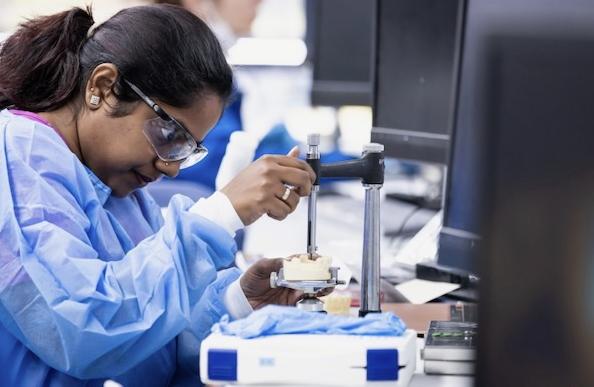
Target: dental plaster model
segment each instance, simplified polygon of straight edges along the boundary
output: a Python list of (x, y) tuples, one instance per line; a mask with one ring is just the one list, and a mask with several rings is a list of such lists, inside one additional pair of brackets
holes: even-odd
[(329, 270), (332, 259), (329, 257), (321, 256), (311, 260), (308, 254), (304, 254), (296, 256), (289, 257), (283, 261), (284, 275), (284, 279), (288, 281), (320, 280), (328, 280), (332, 277)]

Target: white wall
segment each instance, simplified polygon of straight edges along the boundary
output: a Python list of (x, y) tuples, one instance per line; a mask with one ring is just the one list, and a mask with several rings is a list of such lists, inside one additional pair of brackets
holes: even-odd
[(37, 16), (46, 15), (62, 11), (74, 6), (78, 6), (83, 8), (92, 3), (95, 21), (99, 23), (105, 20), (118, 11), (123, 8), (135, 5), (146, 4), (148, 1), (140, 0), (104, 0), (92, 2), (87, 0), (0, 0), (0, 32), (9, 32), (14, 30), (18, 25), (26, 20)]

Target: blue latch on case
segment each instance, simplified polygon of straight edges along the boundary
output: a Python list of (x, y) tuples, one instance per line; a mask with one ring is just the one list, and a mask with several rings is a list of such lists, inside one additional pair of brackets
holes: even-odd
[(221, 349), (212, 349), (208, 351), (208, 376), (210, 380), (225, 381), (237, 381), (237, 350)]
[(367, 350), (367, 381), (393, 381), (398, 380), (398, 372), (399, 368), (398, 357), (398, 351), (394, 349), (375, 349), (371, 350)]

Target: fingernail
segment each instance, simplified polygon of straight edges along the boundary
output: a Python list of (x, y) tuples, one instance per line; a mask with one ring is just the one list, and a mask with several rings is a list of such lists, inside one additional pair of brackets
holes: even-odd
[(297, 145), (293, 147), (288, 153), (288, 155), (289, 155), (296, 151), (296, 149), (297, 151), (299, 147)]

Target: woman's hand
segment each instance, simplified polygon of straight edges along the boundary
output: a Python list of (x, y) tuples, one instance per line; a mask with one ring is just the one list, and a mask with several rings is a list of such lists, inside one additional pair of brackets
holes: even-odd
[[(315, 174), (307, 163), (297, 158), (299, 152), (295, 146), (287, 156), (275, 155), (268, 155), (261, 157), (245, 169), (221, 190), (229, 199), (244, 225), (249, 225), (265, 214), (274, 219), (281, 220), (294, 211), (298, 204), (301, 196), (309, 195), (312, 184), (315, 180)], [(290, 186), (288, 193), (286, 187)]]
[(283, 287), (275, 288), (270, 288), (270, 276), (272, 272), (278, 272), (283, 264), (283, 258), (269, 259), (264, 258), (255, 263), (245, 272), (241, 278), (240, 283), (242, 289), (251, 306), (255, 310), (270, 304), (287, 305), (295, 305), (303, 296), (302, 292)]
[[(283, 305), (294, 305), (304, 297), (304, 293), (293, 289), (283, 287), (273, 288), (270, 287), (270, 276), (272, 272), (277, 272), (282, 268), (284, 259), (280, 258), (270, 259), (263, 258), (253, 264), (243, 275), (240, 281), (240, 285), (251, 306), (255, 310), (270, 304)], [(332, 292), (334, 288), (326, 288), (316, 294), (317, 297), (326, 296)]]

